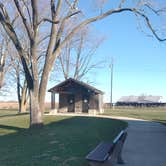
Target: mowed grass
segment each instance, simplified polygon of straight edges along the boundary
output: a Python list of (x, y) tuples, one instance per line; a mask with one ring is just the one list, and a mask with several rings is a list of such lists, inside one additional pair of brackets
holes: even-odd
[(139, 119), (143, 119), (148, 120), (160, 122), (166, 125), (166, 108), (118, 108), (120, 109), (117, 108), (113, 109), (109, 109), (105, 110), (105, 113), (103, 114), (109, 115), (116, 116), (131, 117)]
[(18, 111), (16, 109), (10, 110), (7, 109), (3, 110), (5, 109), (0, 109), (0, 119), (2, 117), (13, 116), (11, 115), (16, 115)]
[(37, 130), (29, 130), (29, 115), (14, 115), (14, 112), (5, 114), (1, 109), (0, 111), (0, 165), (5, 166), (84, 166), (88, 165), (87, 161), (85, 160), (85, 156), (101, 141), (111, 141), (117, 135), (119, 131), (127, 127), (127, 123), (122, 121), (104, 118), (86, 117), (45, 116), (44, 119), (45, 126), (41, 129)]

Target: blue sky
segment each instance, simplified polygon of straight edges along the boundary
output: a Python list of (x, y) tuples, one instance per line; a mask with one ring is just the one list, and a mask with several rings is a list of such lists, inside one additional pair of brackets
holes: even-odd
[[(109, 103), (110, 95), (110, 72), (109, 65), (113, 56), (114, 61), (113, 93), (113, 102), (117, 101), (121, 96), (130, 95), (139, 95), (143, 94), (152, 95), (162, 95), (166, 100), (166, 87), (165, 89), (166, 81), (166, 43), (162, 43), (158, 41), (153, 37), (149, 37), (137, 28), (138, 23), (135, 16), (130, 13), (123, 13), (108, 17), (101, 21), (92, 24), (92, 28), (96, 34), (96, 36), (102, 35), (106, 37), (106, 39), (99, 48), (94, 56), (97, 62), (102, 57), (106, 59), (107, 63), (104, 67), (92, 72), (96, 74), (91, 75), (91, 79), (94, 83), (92, 85), (105, 92), (104, 101)], [(84, 11), (88, 13), (89, 17), (91, 15), (97, 14), (95, 10), (92, 12), (90, 11), (91, 7), (88, 3), (93, 1), (86, 1), (82, 1), (83, 3), (81, 5)], [(114, 0), (106, 5), (106, 8), (110, 8), (111, 4), (118, 1)], [(150, 17), (153, 18), (153, 23), (157, 23), (159, 22), (156, 17), (152, 16)], [(151, 34), (147, 28), (143, 26), (143, 29), (147, 32), (145, 33)], [(50, 94), (47, 94), (46, 100), (49, 101), (50, 99)], [(48, 88), (49, 88), (53, 85), (49, 85)]]
[[(110, 74), (109, 63), (111, 63), (111, 58), (114, 57), (114, 67), (113, 90), (113, 102), (117, 101), (121, 96), (128, 95), (139, 95), (143, 94), (152, 95), (160, 95), (166, 98), (166, 90), (165, 86), (166, 82), (166, 64), (165, 66), (166, 58), (165, 54), (166, 50), (166, 43), (162, 43), (158, 41), (153, 37), (149, 37), (138, 28), (138, 23), (134, 15), (129, 13), (124, 13), (111, 16), (101, 21), (94, 23), (93, 26), (96, 31), (96, 35), (101, 34), (106, 36), (106, 41), (101, 45), (96, 54), (95, 57), (101, 57), (101, 55), (107, 58), (108, 65), (101, 69), (96, 72), (97, 73), (93, 79), (96, 87), (97, 87), (105, 92), (105, 101), (109, 101), (110, 91)], [(158, 23), (157, 17), (152, 17), (154, 23)], [(151, 34), (147, 28), (143, 26), (146, 33)]]

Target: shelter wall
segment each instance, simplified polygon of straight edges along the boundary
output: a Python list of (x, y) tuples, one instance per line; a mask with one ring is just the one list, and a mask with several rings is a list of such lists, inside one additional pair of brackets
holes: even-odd
[(68, 102), (67, 98), (68, 100), (68, 95), (66, 94), (59, 94), (59, 112), (63, 112), (62, 113), (64, 112), (68, 112)]

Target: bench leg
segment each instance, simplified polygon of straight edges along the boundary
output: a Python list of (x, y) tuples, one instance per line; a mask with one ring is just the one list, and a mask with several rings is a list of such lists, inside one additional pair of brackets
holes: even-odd
[(118, 145), (119, 143), (119, 152), (117, 158), (117, 163), (120, 164), (125, 164), (124, 160), (122, 158), (122, 151), (124, 143), (125, 142), (119, 141)]
[(120, 152), (121, 146), (122, 145), (118, 143), (115, 147), (115, 150), (114, 148), (113, 152), (108, 159), (104, 164), (103, 166), (115, 166), (117, 164), (117, 160)]
[(118, 158), (117, 163), (120, 164), (125, 164), (125, 163), (121, 156), (119, 157)]

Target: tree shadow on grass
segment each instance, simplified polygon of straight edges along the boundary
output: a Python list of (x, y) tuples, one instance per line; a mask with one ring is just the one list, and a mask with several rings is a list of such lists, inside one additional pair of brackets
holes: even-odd
[(13, 126), (4, 125), (0, 125), (0, 129), (3, 128), (1, 129), (13, 130), (17, 131), (17, 132), (25, 130), (25, 129)]
[(14, 130), (17, 132), (10, 134), (1, 136), (0, 139), (0, 163), (3, 165), (22, 165), (26, 166), (33, 165), (38, 166), (38, 165), (42, 166), (49, 165), (49, 166), (56, 165), (61, 165), (84, 166), (88, 164), (85, 160), (85, 157), (100, 141), (105, 140), (110, 140), (110, 142), (120, 130), (127, 126), (125, 122), (109, 119), (90, 117), (73, 117), (59, 118), (57, 122), (55, 116), (55, 122), (52, 122), (46, 125), (42, 129), (36, 130), (31, 130), (12, 126), (2, 125), (1, 124), (0, 128), (7, 130)]
[(19, 113), (15, 114), (17, 113), (13, 114), (0, 115), (0, 118), (6, 117), (10, 117), (19, 116), (28, 115), (30, 113), (26, 112), (27, 113)]

